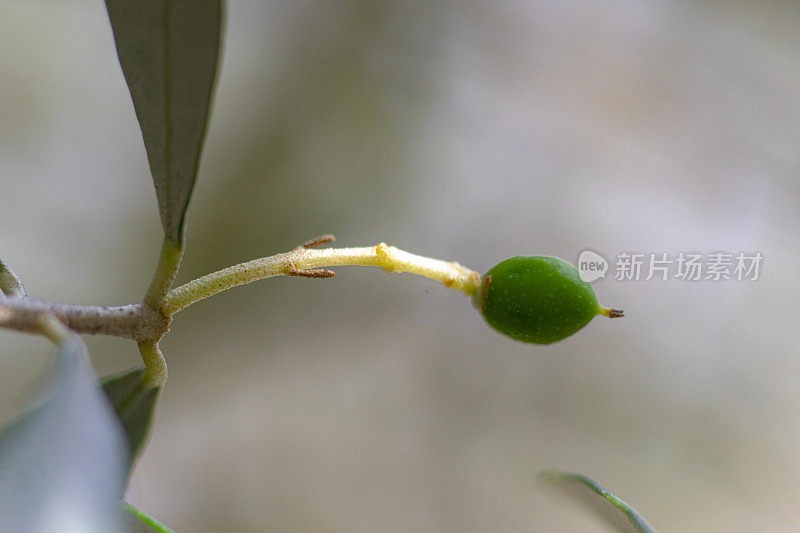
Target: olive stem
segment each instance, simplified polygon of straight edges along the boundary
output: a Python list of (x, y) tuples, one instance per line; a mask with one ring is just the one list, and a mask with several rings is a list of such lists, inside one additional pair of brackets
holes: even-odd
[(138, 347), (146, 369), (144, 382), (149, 387), (159, 387), (164, 385), (167, 379), (167, 367), (165, 359), (160, 349), (158, 342), (152, 341), (139, 341)]
[(407, 272), (428, 277), (471, 296), (478, 291), (480, 284), (480, 274), (453, 262), (449, 262), (416, 255), (382, 243), (371, 247), (335, 248), (313, 250), (308, 248), (333, 241), (333, 236), (322, 236), (296, 248), (292, 251), (235, 265), (196, 279), (168, 292), (161, 311), (167, 316), (171, 316), (196, 302), (233, 287), (274, 276), (287, 275), (325, 278), (335, 274), (326, 267), (351, 265), (382, 267), (386, 272)]
[[(171, 287), (179, 268), (183, 253), (183, 245), (175, 243), (165, 237), (163, 241), (156, 270), (143, 302), (147, 306), (157, 311), (161, 311), (165, 297)], [(168, 316), (165, 312), (163, 316)]]
[(40, 317), (43, 313), (51, 313), (67, 327), (77, 333), (108, 335), (133, 339), (138, 341), (160, 339), (169, 329), (169, 318), (143, 304), (111, 307), (61, 304), (33, 298), (21, 297), (12, 298), (0, 295), (0, 328), (6, 328), (28, 333), (41, 334)]

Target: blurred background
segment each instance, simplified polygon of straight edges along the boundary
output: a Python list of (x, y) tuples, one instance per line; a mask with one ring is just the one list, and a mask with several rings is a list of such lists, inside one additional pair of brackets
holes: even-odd
[[(800, 6), (792, 2), (453, 2), (269, 2), (239, 0), (228, 3), (224, 50), (205, 152), (188, 220), (188, 247), (178, 283), (241, 261), (284, 251), (320, 233), (336, 233), (341, 247), (386, 243), (485, 271), (507, 257), (524, 254), (557, 255), (573, 262), (588, 247), (612, 261), (610, 276), (594, 284), (602, 303), (626, 311), (624, 320), (596, 320), (575, 336), (547, 348), (516, 343), (490, 330), (463, 296), (425, 279), (358, 267), (340, 267), (334, 280), (274, 278), (227, 292), (179, 314), (163, 347), (171, 370), (149, 447), (134, 472), (127, 499), (179, 531), (608, 531), (591, 511), (537, 483), (538, 472), (553, 468), (585, 473), (637, 507), (660, 531), (795, 531), (800, 520), (800, 361), (797, 356), (800, 238)], [(102, 1), (10, 1), (0, 9), (0, 254), (23, 279), (30, 295), (68, 303), (121, 304), (140, 301), (156, 263), (161, 231), (146, 157)], [(619, 252), (673, 253), (763, 253), (758, 281), (615, 281), (612, 263)], [(12, 417), (53, 353), (45, 340), (4, 331), (0, 333), (0, 421)], [(86, 337), (99, 374), (114, 373), (140, 364), (133, 342)]]

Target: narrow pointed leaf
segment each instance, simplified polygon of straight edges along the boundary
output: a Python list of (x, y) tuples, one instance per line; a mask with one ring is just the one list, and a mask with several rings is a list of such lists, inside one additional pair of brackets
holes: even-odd
[(125, 490), (127, 450), (122, 430), (105, 396), (99, 386), (82, 341), (76, 336), (66, 340), (60, 348), (56, 365), (48, 384), (49, 396), (35, 409), (0, 431), (0, 514), (3, 531), (119, 531), (122, 515), (118, 503)]
[(116, 376), (107, 377), (103, 379), (103, 388), (117, 415), (124, 429), (131, 454), (130, 453), (131, 466), (145, 445), (153, 418), (154, 410), (160, 391), (160, 387), (150, 387), (145, 384), (145, 369), (135, 369)]
[(120, 63), (131, 94), (135, 110), (142, 132), (157, 195), (162, 224), (167, 238), (177, 245), (182, 244), (184, 217), (195, 181), (208, 118), (220, 47), (221, 15), (220, 0), (105, 0)]
[[(542, 473), (542, 479), (556, 483), (569, 490), (569, 484), (584, 489), (580, 493), (571, 491), (570, 495), (582, 500), (586, 493), (585, 488), (589, 489), (609, 502), (613, 507), (606, 506), (605, 509), (612, 509), (618, 512), (611, 516), (605, 515), (613, 523), (619, 526), (621, 530), (629, 530), (624, 525), (628, 525), (635, 531), (639, 533), (655, 533), (655, 529), (629, 504), (603, 488), (593, 480), (583, 475), (556, 471)], [(616, 519), (622, 516), (627, 519), (627, 524)]]
[(123, 507), (128, 513), (126, 517), (126, 530), (130, 533), (174, 533), (173, 530), (151, 516), (132, 505), (123, 501)]

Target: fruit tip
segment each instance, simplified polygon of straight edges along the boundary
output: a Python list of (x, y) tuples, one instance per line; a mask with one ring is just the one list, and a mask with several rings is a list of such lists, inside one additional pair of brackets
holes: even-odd
[(600, 315), (601, 314), (609, 318), (615, 318), (624, 317), (624, 311), (622, 310), (607, 308), (602, 308)]

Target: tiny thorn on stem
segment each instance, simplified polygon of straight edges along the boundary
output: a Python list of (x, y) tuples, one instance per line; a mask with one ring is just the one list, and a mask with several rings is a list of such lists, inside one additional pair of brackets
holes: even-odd
[(330, 243), (336, 240), (335, 236), (331, 234), (324, 234), (326, 235), (321, 235), (307, 241), (298, 247), (299, 248), (307, 249)]
[(328, 269), (298, 269), (292, 261), (285, 275), (293, 276), (297, 276), (311, 278), (329, 278), (335, 276), (335, 272)]
[(612, 309), (608, 308), (604, 308), (601, 313), (603, 315), (609, 318), (615, 318), (624, 317), (624, 311), (622, 310)]

